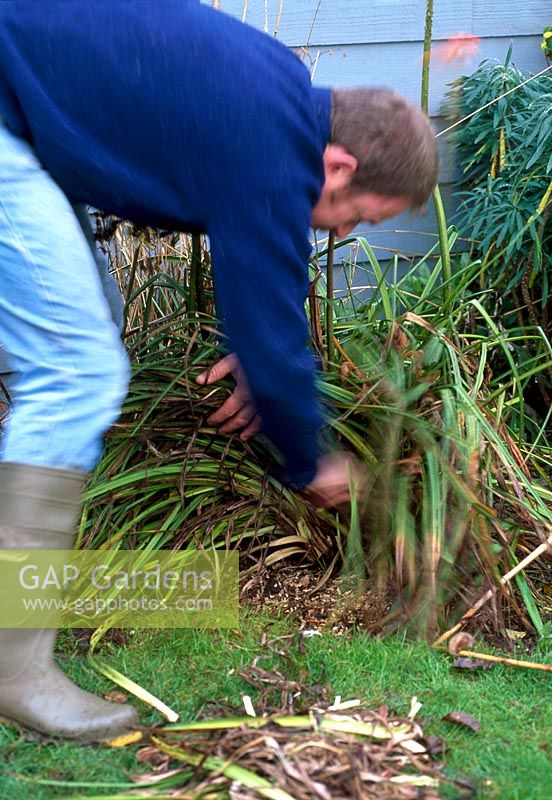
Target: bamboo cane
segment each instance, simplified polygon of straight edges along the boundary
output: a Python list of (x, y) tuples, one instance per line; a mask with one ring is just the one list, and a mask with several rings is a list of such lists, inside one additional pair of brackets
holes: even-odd
[(520, 668), (526, 668), (539, 670), (548, 672), (552, 672), (552, 665), (539, 663), (535, 662), (518, 660), (503, 656), (498, 656), (467, 650), (459, 650), (455, 655), (479, 660), (503, 664)]
[[(493, 596), (496, 591), (496, 587), (493, 587), (484, 594), (462, 617), (458, 623), (439, 637), (431, 646), (436, 647), (446, 641), (454, 634), (461, 629), (466, 622), (473, 617), (488, 600)], [(546, 541), (540, 545), (501, 578), (499, 583), (503, 585), (507, 584), (510, 580), (527, 566), (547, 551), (552, 545), (552, 533)]]

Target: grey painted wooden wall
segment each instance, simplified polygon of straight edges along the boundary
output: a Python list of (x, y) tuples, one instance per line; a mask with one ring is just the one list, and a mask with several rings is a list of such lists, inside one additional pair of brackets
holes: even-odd
[[(425, 0), (244, 0), (220, 0), (220, 10), (228, 13), (273, 35), (277, 27), (277, 38), (296, 51), (304, 47), (303, 56), (312, 71), (315, 84), (349, 87), (370, 84), (392, 86), (417, 104), (420, 98), (421, 60), (425, 18)], [(470, 74), (482, 59), (496, 58), (504, 61), (509, 45), (513, 46), (513, 61), (521, 70), (538, 71), (547, 65), (539, 46), (544, 25), (550, 24), (552, 7), (548, 0), (434, 0), (434, 44), (460, 33), (472, 34), (481, 38), (478, 55), (469, 62), (440, 66), (433, 60), (430, 78), (429, 112), (437, 130), (444, 127), (441, 110), (447, 85), (461, 74)], [(433, 242), (436, 228), (432, 208), (423, 216), (404, 215), (367, 231), (369, 239), (384, 260), (393, 250), (406, 254), (425, 253)], [(441, 140), (442, 167), (440, 177), (441, 188), (450, 219), (455, 207), (450, 187), (456, 173), (453, 153), (445, 135)]]

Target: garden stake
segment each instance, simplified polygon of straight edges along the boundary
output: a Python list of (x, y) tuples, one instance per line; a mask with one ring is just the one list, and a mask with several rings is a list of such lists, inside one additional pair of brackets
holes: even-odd
[(334, 362), (334, 324), (333, 311), (334, 289), (334, 277), (333, 273), (334, 263), (334, 256), (335, 234), (330, 231), (328, 243), (327, 264), (327, 303), (326, 307), (327, 357), (328, 365)]
[[(461, 629), (466, 622), (475, 615), (480, 608), (494, 595), (497, 587), (493, 587), (484, 594), (462, 617), (458, 623), (439, 637), (432, 646), (437, 647), (447, 640), (454, 634)], [(544, 542), (500, 579), (500, 584), (505, 585), (516, 575), (531, 563), (546, 552), (552, 545), (552, 533), (545, 542)]]
[(552, 672), (552, 665), (514, 659), (503, 656), (498, 656), (467, 650), (459, 650), (454, 654), (456, 655), (468, 658), (497, 663), (520, 668), (526, 668), (544, 671), (548, 672)]
[[(452, 275), (451, 269), (450, 250), (448, 244), (448, 238), (444, 208), (439, 186), (436, 186), (433, 192), (434, 207), (437, 220), (443, 278), (443, 299), (445, 303), (451, 298), (451, 288), (450, 283)], [(430, 62), (431, 54), (431, 44), (433, 25), (433, 0), (426, 0), (426, 10), (421, 81), (421, 109), (428, 116)]]

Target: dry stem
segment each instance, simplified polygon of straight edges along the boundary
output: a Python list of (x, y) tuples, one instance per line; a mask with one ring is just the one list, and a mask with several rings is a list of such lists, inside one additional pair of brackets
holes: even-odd
[[(433, 643), (433, 647), (437, 647), (449, 639), (454, 634), (462, 628), (464, 624), (476, 614), (479, 610), (495, 593), (497, 587), (493, 587), (484, 594), (462, 617), (460, 621), (454, 626), (443, 634)], [(546, 541), (541, 544), (500, 579), (500, 584), (505, 585), (517, 574), (552, 547), (552, 533)]]

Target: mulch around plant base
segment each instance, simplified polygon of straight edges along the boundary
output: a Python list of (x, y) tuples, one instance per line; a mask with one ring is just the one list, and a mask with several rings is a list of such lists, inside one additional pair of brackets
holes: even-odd
[(336, 635), (341, 635), (354, 629), (369, 630), (377, 626), (390, 610), (397, 596), (391, 588), (379, 588), (368, 583), (359, 591), (354, 582), (336, 575), (324, 582), (324, 572), (309, 565), (303, 568), (296, 566), (276, 565), (266, 568), (260, 568), (249, 578), (242, 579), (240, 587), (240, 602), (250, 607), (260, 609), (273, 608), (287, 615), (294, 616), (299, 620), (299, 630), (309, 629), (330, 631)]
[[(395, 612), (401, 608), (395, 587), (391, 585), (378, 587), (376, 579), (368, 579), (360, 591), (350, 580), (336, 574), (324, 582), (325, 572), (311, 563), (299, 566), (282, 563), (260, 568), (240, 581), (240, 602), (255, 609), (273, 608), (298, 620), (298, 631), (329, 632), (339, 636), (350, 635), (354, 630), (374, 634), (386, 633), (402, 628), (403, 619)], [(503, 604), (499, 607), (492, 599), (462, 629), (485, 641), (486, 646), (494, 647), (508, 654), (523, 651), (528, 655), (533, 651), (536, 641), (535, 631), (526, 616), (518, 613), (511, 605)], [(453, 618), (457, 618), (483, 594), (485, 588), (466, 585), (463, 608), (456, 610)]]

